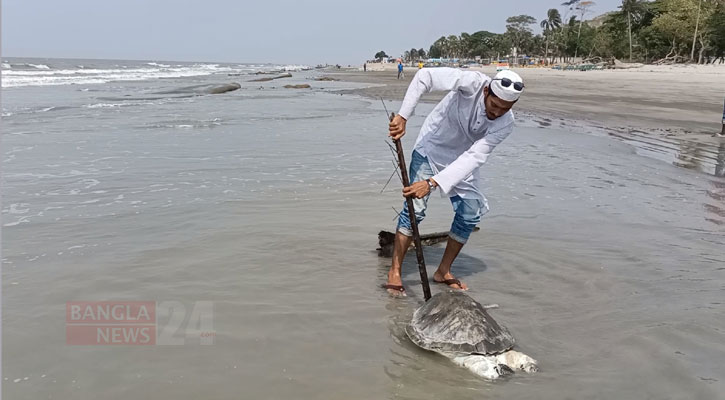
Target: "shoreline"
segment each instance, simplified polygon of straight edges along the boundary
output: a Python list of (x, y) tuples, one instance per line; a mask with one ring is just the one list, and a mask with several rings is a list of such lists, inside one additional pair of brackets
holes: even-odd
[[(685, 168), (699, 170), (710, 175), (725, 176), (725, 138), (713, 136), (720, 132), (725, 82), (725, 68), (717, 66), (646, 66), (635, 70), (562, 71), (540, 68), (519, 68), (514, 70), (522, 76), (527, 85), (525, 94), (514, 109), (515, 114), (531, 120), (541, 128), (552, 126), (563, 129), (609, 136), (632, 145), (640, 152)], [(372, 84), (368, 87), (334, 91), (337, 93), (355, 95), (378, 100), (402, 101), (408, 86), (418, 68), (407, 67), (404, 79), (397, 80), (397, 71), (376, 71), (346, 70), (320, 71), (323, 75), (348, 82)], [(426, 93), (420, 102), (438, 103), (447, 93)], [(496, 72), (494, 67), (472, 68), (492, 77)], [(686, 93), (693, 93), (685, 99)]]
[[(573, 119), (616, 128), (624, 127), (663, 131), (696, 137), (701, 136), (708, 138), (713, 134), (719, 132), (725, 94), (722, 90), (725, 85), (725, 68), (716, 66), (668, 66), (664, 68), (657, 66), (646, 66), (638, 69), (589, 71), (562, 71), (545, 68), (518, 68), (513, 70), (522, 76), (527, 85), (525, 92), (515, 110), (546, 117)], [(406, 90), (417, 69), (409, 67), (405, 69), (405, 79), (397, 80), (395, 71), (372, 71), (364, 72), (356, 70), (323, 71), (323, 74), (348, 82), (377, 84), (386, 86), (339, 91), (346, 94), (356, 94), (371, 98), (402, 101)], [(445, 93), (426, 94), (421, 101), (436, 102), (443, 98)], [(494, 67), (469, 68), (493, 76), (496, 72)]]

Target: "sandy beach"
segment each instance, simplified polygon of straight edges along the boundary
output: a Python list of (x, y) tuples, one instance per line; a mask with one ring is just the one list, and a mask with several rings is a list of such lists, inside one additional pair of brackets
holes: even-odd
[[(725, 98), (725, 65), (707, 65), (703, 66), (645, 66), (640, 68), (623, 70), (575, 71), (564, 71), (547, 68), (518, 68), (514, 70), (522, 76), (526, 84), (526, 91), (516, 108), (518, 112), (532, 113), (539, 117), (572, 119), (611, 128), (629, 127), (662, 134), (673, 134), (706, 143), (717, 143), (719, 139), (710, 137), (713, 133), (720, 132), (722, 111)], [(385, 65), (383, 71), (380, 64), (368, 64), (368, 71), (352, 70), (327, 74), (346, 81), (371, 83), (384, 85), (348, 92), (376, 98), (381, 97), (392, 100), (402, 100), (408, 85), (418, 68), (405, 68), (405, 79), (397, 80), (394, 63)], [(496, 75), (495, 67), (470, 68), (491, 76)], [(424, 101), (435, 102), (442, 98), (444, 92), (424, 96)]]
[[(725, 165), (725, 142), (699, 147), (680, 133), (640, 134), (648, 144), (633, 148), (613, 134), (633, 139), (636, 129), (601, 129), (593, 119), (627, 111), (633, 124), (657, 119), (653, 113), (628, 111), (644, 98), (617, 101), (591, 112), (592, 122), (578, 121), (573, 106), (595, 109), (596, 87), (608, 87), (593, 74), (524, 70), (531, 94), (520, 106), (516, 129), (482, 168), (482, 186), (491, 207), (453, 265), (453, 272), (470, 287), (469, 295), (483, 304), (500, 304), (491, 315), (513, 333), (519, 350), (539, 360), (541, 371), (492, 382), (478, 378), (438, 355), (418, 348), (404, 332), (413, 312), (423, 302), (415, 256), (409, 254), (402, 268), (408, 297), (395, 300), (382, 289), (391, 260), (377, 256), (378, 231), (395, 229), (396, 215), (403, 202), (389, 146), (385, 143), (387, 122), (377, 95), (385, 95), (388, 109), (396, 111), (407, 83), (388, 73), (293, 71), (291, 77), (259, 82), (260, 75), (279, 76), (254, 65), (150, 65), (135, 61), (83, 60), (96, 71), (93, 76), (75, 66), (78, 60), (48, 59), (46, 71), (30, 75), (37, 81), (3, 89), (3, 368), (3, 398), (96, 400), (158, 397), (162, 399), (340, 399), (457, 399), (720, 399), (725, 391), (725, 323), (722, 298), (725, 291), (725, 179), (707, 174)], [(111, 344), (94, 336), (84, 346), (67, 344), (68, 332), (67, 302), (140, 301), (157, 304), (157, 345)], [(449, 200), (433, 197), (421, 233), (448, 231), (453, 214)], [(694, 116), (718, 108), (670, 100), (648, 106), (675, 122), (687, 121), (665, 111), (683, 107)], [(402, 146), (410, 153), (423, 119), (435, 104), (419, 104)], [(544, 94), (559, 83), (563, 92), (592, 102), (546, 102)], [(424, 247), (429, 277), (443, 256), (443, 245)], [(229, 86), (237, 81), (239, 90), (187, 97), (188, 91)], [(656, 147), (670, 152), (666, 163), (640, 154)], [(688, 128), (704, 141), (720, 140), (701, 132), (718, 126), (704, 124)], [(602, 72), (597, 75), (615, 77), (658, 76), (654, 73)], [(29, 70), (38, 60), (11, 60), (13, 68)], [(83, 81), (64, 85), (42, 85), (62, 78)], [(611, 88), (600, 95), (613, 98), (625, 90)], [(719, 76), (702, 74), (698, 81), (719, 81)], [(310, 88), (289, 90), (283, 86), (309, 84)], [(345, 81), (317, 81), (326, 74)], [(447, 286), (431, 285), (434, 295)], [(136, 81), (139, 70), (150, 78)]]

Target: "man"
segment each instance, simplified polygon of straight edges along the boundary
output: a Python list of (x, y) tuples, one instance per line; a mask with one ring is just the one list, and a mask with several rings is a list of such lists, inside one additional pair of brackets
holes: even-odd
[(401, 79), (401, 77), (404, 77), (403, 68), (403, 66), (402, 61), (399, 61), (397, 68), (398, 68), (398, 72), (397, 79)]
[[(467, 290), (467, 285), (455, 278), (451, 273), (452, 264), (483, 214), (489, 210), (485, 196), (478, 190), (479, 176), (479, 167), (484, 164), (495, 147), (513, 131), (514, 119), (511, 109), (524, 89), (522, 78), (512, 70), (501, 71), (492, 79), (480, 72), (446, 68), (425, 68), (418, 71), (409, 86), (399, 112), (389, 124), (389, 136), (399, 140), (406, 132), (406, 123), (422, 95), (434, 91), (450, 91), (425, 120), (415, 144), (411, 160), (409, 174), (412, 185), (403, 189), (403, 196), (414, 198), (415, 217), (419, 224), (423, 219), (430, 193), (435, 190), (450, 198), (455, 214), (444, 255), (433, 277), (434, 282), (446, 284), (451, 288)], [(385, 287), (391, 295), (405, 295), (401, 277), (401, 264), (412, 241), (412, 232), (406, 202), (399, 216), (392, 261)]]

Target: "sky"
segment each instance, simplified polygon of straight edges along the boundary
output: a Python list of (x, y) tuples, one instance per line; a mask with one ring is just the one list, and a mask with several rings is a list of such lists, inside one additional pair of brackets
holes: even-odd
[[(562, 0), (444, 0), (368, 0), (362, 1), (322, 0), (64, 0), (2, 0), (2, 57), (86, 58), (136, 60), (232, 62), (300, 64), (360, 64), (381, 50), (392, 56), (398, 56), (412, 48), (428, 48), (438, 37), (483, 30), (501, 33), (505, 30), (505, 19), (512, 15), (527, 14), (539, 20), (545, 19), (547, 8), (559, 8), (563, 15)], [(622, 0), (597, 0), (592, 16), (617, 9)]]

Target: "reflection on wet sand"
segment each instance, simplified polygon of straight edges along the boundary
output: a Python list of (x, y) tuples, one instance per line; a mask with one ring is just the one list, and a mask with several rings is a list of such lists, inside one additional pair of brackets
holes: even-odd
[[(706, 219), (708, 221), (720, 225), (725, 225), (725, 181), (717, 180), (711, 180), (713, 187), (707, 190), (707, 194), (714, 202), (705, 203), (704, 207), (707, 212)], [(721, 148), (725, 148), (725, 144), (721, 144)], [(722, 163), (720, 167), (721, 172), (723, 170)], [(724, 152), (720, 154), (725, 154), (725, 150)]]
[[(721, 142), (716, 146), (707, 145), (684, 140), (680, 142), (680, 149), (673, 164), (681, 167), (709, 173), (717, 178), (710, 181), (714, 187), (707, 190), (707, 195), (715, 202), (705, 202), (703, 206), (706, 212), (705, 220), (718, 225), (725, 225), (725, 182), (716, 179), (725, 176), (725, 142)], [(711, 157), (712, 152), (716, 154)]]
[(719, 177), (725, 176), (725, 141), (709, 143), (657, 135), (634, 129), (626, 131), (610, 131), (609, 135), (617, 138), (633, 146), (639, 154), (671, 162), (673, 165), (702, 172)]
[(721, 177), (725, 176), (725, 141), (716, 145), (712, 144), (700, 143), (687, 140), (679, 140), (680, 147), (677, 154), (677, 158), (673, 163), (674, 165), (707, 173), (716, 176)]

